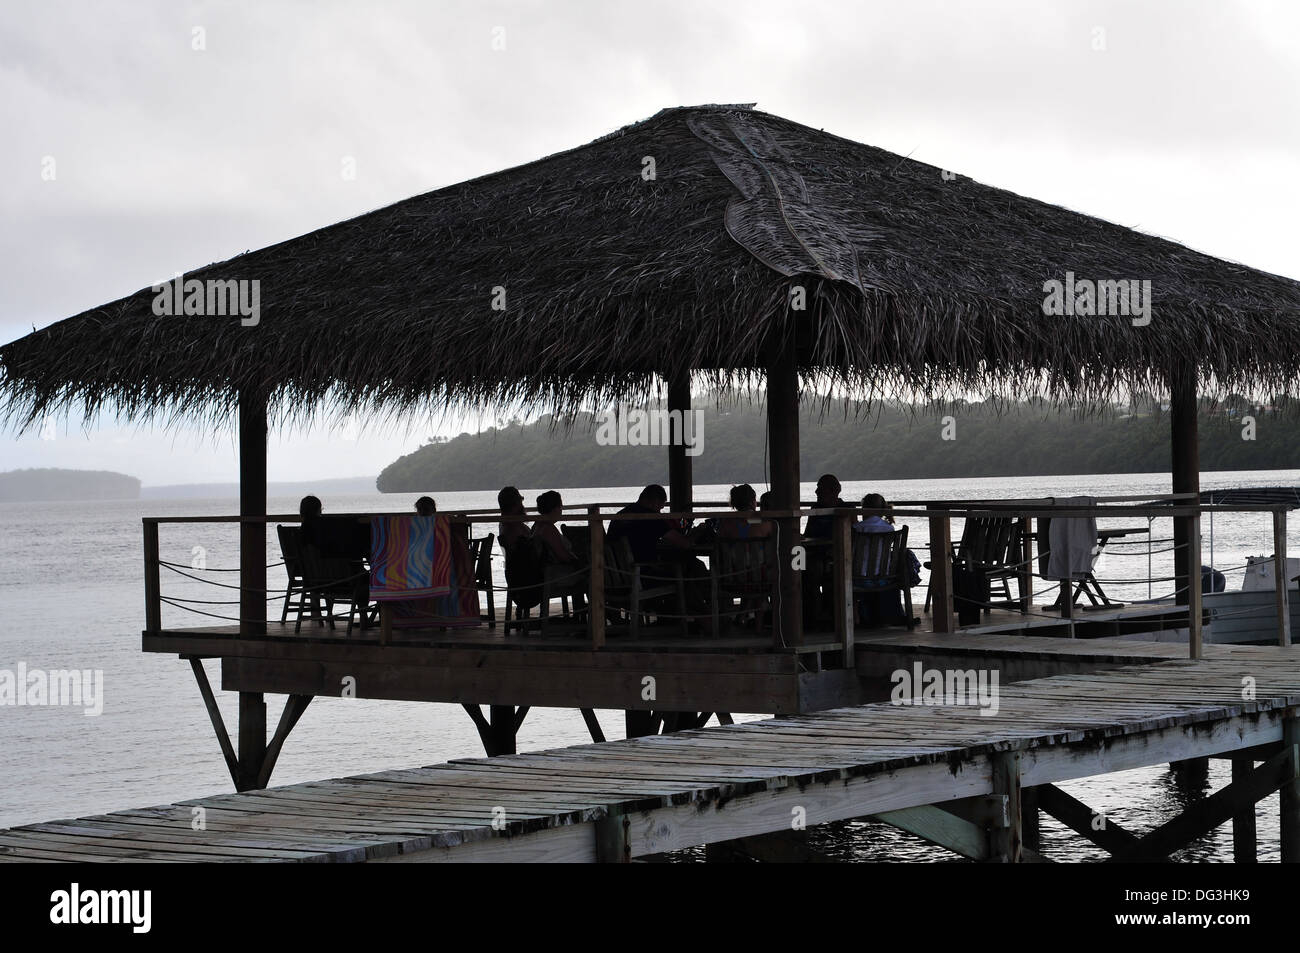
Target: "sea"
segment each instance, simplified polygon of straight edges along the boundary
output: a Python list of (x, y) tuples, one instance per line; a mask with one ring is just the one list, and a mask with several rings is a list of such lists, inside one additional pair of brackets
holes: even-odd
[[(187, 661), (143, 652), (142, 517), (234, 515), (238, 501), (224, 498), (72, 503), (0, 503), (0, 670), (88, 670), (102, 673), (102, 713), (61, 706), (0, 706), (0, 827), (169, 803), (233, 790), (230, 778)], [(460, 705), (320, 698), (311, 705), (283, 748), (272, 783), (278, 785), (436, 763), (483, 754), (476, 731)], [(233, 584), (238, 563), (235, 524), (163, 524), (160, 555), (181, 570), (163, 572), (164, 596), (210, 601), (164, 605), (164, 625), (221, 624), (220, 617), (238, 614), (229, 602), (235, 590), (197, 583), (179, 572)], [(842, 497), (849, 501), (875, 490), (905, 509), (907, 501), (1150, 495), (1171, 492), (1167, 473), (940, 480), (846, 482)], [(1066, 783), (1063, 787), (1114, 822), (1137, 833), (1157, 826), (1229, 781), (1228, 762), (1211, 761), (1208, 777), (1187, 779), (1163, 765)], [(1097, 573), (1112, 597), (1133, 600), (1168, 594), (1172, 569), (1169, 519), (1113, 518), (1100, 525), (1140, 530), (1111, 547)], [(844, 860), (946, 862), (954, 855), (875, 822), (847, 821), (814, 830), (813, 839), (825, 851)], [(1221, 514), (1203, 528), (1203, 560), (1226, 572), (1229, 589), (1239, 588), (1245, 557), (1273, 552), (1269, 514)], [(590, 743), (586, 726), (576, 710), (533, 709), (518, 734), (520, 752)], [(418, 494), (374, 494), (324, 496), (325, 512), (408, 512)], [(1044, 816), (1042, 832), (1043, 853), (1062, 861), (1102, 860), (1104, 853)], [(1201, 487), (1300, 485), (1300, 470), (1203, 473)], [(1180, 853), (1180, 860), (1230, 861), (1232, 832), (1227, 824)], [(1261, 860), (1278, 860), (1277, 795), (1257, 804)], [(637, 488), (559, 488), (566, 504), (629, 501)], [(493, 491), (434, 493), (441, 511), (495, 506)], [(206, 669), (228, 727), (237, 724), (236, 695), (220, 691), (219, 662), (207, 661)], [(917, 551), (927, 543), (926, 520), (901, 518)], [(597, 713), (608, 738), (623, 737), (622, 712)], [(728, 486), (698, 486), (695, 499), (724, 501)], [(297, 498), (271, 498), (271, 513), (296, 513)], [(275, 726), (283, 698), (268, 695), (268, 723)], [(280, 561), (273, 530), (269, 533), (268, 564)], [(1050, 603), (1055, 596), (1038, 580), (1037, 604)], [(686, 850), (669, 859), (702, 860), (702, 850)], [(283, 568), (269, 569), (270, 586), (283, 586)], [(1296, 548), (1300, 520), (1291, 520), (1289, 544)], [(523, 490), (530, 507), (542, 488)], [(735, 712), (737, 720), (767, 717)]]

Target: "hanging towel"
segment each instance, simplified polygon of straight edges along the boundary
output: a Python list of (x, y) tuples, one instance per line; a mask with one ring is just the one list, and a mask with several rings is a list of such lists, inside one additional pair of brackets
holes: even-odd
[(479, 596), (473, 573), (473, 563), (467, 544), (460, 534), (449, 529), (443, 551), (448, 553), (448, 594), (437, 597), (416, 599), (390, 603), (393, 628), (452, 628), (477, 626), (481, 623)]
[[(1081, 578), (1091, 571), (1094, 555), (1097, 545), (1097, 530), (1095, 517), (1052, 518), (1048, 530), (1050, 552), (1048, 556), (1045, 578), (1059, 580)], [(1053, 499), (1054, 504), (1071, 508), (1086, 509), (1095, 506), (1094, 498), (1085, 496)]]
[(378, 516), (371, 519), (371, 572), (370, 597), (377, 601), (402, 601), (444, 596), (451, 592), (451, 565), (450, 530), (446, 516), (403, 516)]

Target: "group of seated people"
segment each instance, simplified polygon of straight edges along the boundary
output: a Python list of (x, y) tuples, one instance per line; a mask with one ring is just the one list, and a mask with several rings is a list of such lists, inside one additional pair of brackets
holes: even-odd
[[(626, 539), (633, 561), (682, 573), (689, 613), (699, 616), (707, 612), (710, 595), (709, 570), (695, 554), (696, 548), (713, 540), (752, 540), (775, 537), (777, 522), (760, 514), (774, 509), (771, 491), (758, 495), (750, 483), (733, 486), (728, 497), (734, 514), (711, 518), (692, 528), (688, 521), (623, 518), (636, 514), (658, 514), (669, 504), (665, 487), (652, 483), (641, 491), (636, 502), (625, 507), (609, 522), (607, 540)], [(574, 567), (571, 587), (575, 596), (584, 585), (588, 552), (579, 552), (560, 528), (564, 504), (560, 492), (551, 489), (536, 497), (536, 517), (528, 513), (522, 493), (513, 485), (501, 488), (497, 498), (501, 517), (524, 517), (500, 522), (498, 540), (506, 556), (507, 578), (511, 578), (511, 561), (539, 563), (515, 574), (524, 586), (540, 581), (541, 563)], [(362, 520), (324, 516), (320, 498), (308, 495), (301, 500), (302, 539), (327, 559), (344, 561), (364, 581), (364, 561), (369, 555), (369, 526)], [(813, 548), (809, 569), (804, 575), (805, 611), (812, 622), (830, 594), (823, 570), (829, 555)], [(858, 611), (866, 624), (902, 621), (904, 613), (898, 591), (860, 598)], [(883, 495), (868, 492), (859, 503), (862, 509), (880, 511), (853, 524), (854, 533), (882, 533), (895, 531), (894, 521)], [(816, 482), (816, 505), (820, 508), (848, 508), (840, 497), (841, 483), (830, 473)], [(810, 542), (830, 540), (835, 519), (830, 514), (809, 516), (801, 537)], [(436, 501), (424, 495), (415, 502), (416, 515), (436, 516)], [(532, 544), (524, 550), (519, 547), (525, 540)]]
[[(686, 521), (623, 518), (632, 515), (658, 515), (668, 504), (668, 495), (663, 485), (651, 484), (641, 491), (636, 501), (620, 510), (610, 522), (606, 537), (611, 543), (625, 537), (633, 560), (643, 566), (682, 570), (688, 609), (693, 615), (707, 612), (710, 595), (709, 570), (695, 554), (696, 548), (716, 538), (745, 540), (775, 537), (777, 523), (760, 515), (774, 508), (770, 491), (759, 496), (749, 483), (731, 487), (730, 504), (736, 515), (714, 517), (691, 529)], [(532, 551), (551, 563), (578, 566), (587, 564), (588, 553), (577, 552), (557, 524), (563, 515), (563, 500), (554, 489), (537, 497), (536, 518), (531, 527), (521, 519), (500, 523), (498, 537), (509, 562), (521, 540), (537, 540), (541, 544)], [(863, 595), (859, 600), (859, 612), (864, 624), (886, 624), (905, 620), (899, 591)], [(896, 531), (889, 505), (880, 493), (867, 493), (860, 502), (861, 509), (885, 512), (868, 516), (852, 525), (855, 533), (882, 533)], [(828, 558), (824, 550), (815, 556), (805, 579), (806, 609), (811, 621), (830, 594), (824, 573), (818, 571)], [(850, 505), (840, 499), (841, 485), (833, 475), (825, 474), (817, 482), (816, 495), (818, 508), (846, 508)], [(504, 487), (497, 496), (501, 516), (529, 517), (522, 494), (515, 486)], [(834, 520), (832, 515), (809, 516), (802, 535), (808, 541), (830, 540)], [(920, 567), (910, 549), (907, 553), (914, 572)]]

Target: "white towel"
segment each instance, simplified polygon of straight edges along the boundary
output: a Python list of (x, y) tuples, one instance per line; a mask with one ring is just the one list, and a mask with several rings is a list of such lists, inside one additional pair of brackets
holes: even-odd
[[(1091, 570), (1098, 541), (1095, 517), (1080, 518), (1052, 518), (1049, 530), (1049, 544), (1050, 548), (1046, 578), (1057, 580), (1081, 578)], [(1082, 509), (1094, 506), (1096, 501), (1090, 496), (1054, 499), (1054, 504)]]

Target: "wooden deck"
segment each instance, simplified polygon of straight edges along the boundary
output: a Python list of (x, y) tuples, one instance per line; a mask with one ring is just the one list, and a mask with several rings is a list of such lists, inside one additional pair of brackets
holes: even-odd
[[(682, 635), (674, 626), (646, 626), (636, 640), (626, 633), (612, 633), (604, 648), (597, 652), (580, 626), (556, 624), (544, 634), (506, 634), (501, 626), (445, 630), (395, 630), (391, 644), (381, 646), (377, 629), (347, 631), (308, 624), (296, 635), (291, 624), (269, 623), (266, 635), (242, 637), (236, 626), (195, 627), (142, 634), (144, 651), (222, 660), (222, 688), (232, 691), (339, 697), (346, 685), (357, 697), (469, 704), (711, 712), (804, 713), (883, 699), (880, 683), (870, 678), (882, 663), (896, 669), (883, 645), (932, 654), (943, 648), (959, 647), (962, 656), (973, 639), (1005, 648), (1010, 660), (1002, 681), (1093, 670), (1103, 664), (1126, 664), (1185, 656), (1186, 648), (1172, 641), (1154, 653), (1137, 647), (1092, 649), (1116, 640), (1068, 638), (1069, 626), (995, 609), (980, 625), (949, 634), (932, 634), (928, 615), (912, 634), (902, 628), (859, 631), (854, 642), (865, 649), (854, 668), (843, 665), (843, 646), (829, 634), (810, 633), (799, 647), (774, 648), (771, 634), (743, 631), (719, 637)], [(1105, 633), (1123, 624), (1154, 631), (1169, 622), (1170, 608), (1146, 608), (1092, 614), (1083, 621)], [(654, 679), (653, 697), (647, 697), (645, 678)]]
[[(301, 784), (78, 819), (29, 825), (0, 832), (0, 861), (570, 861), (625, 860), (691, 846), (790, 831), (792, 816), (804, 815), (808, 825), (871, 815), (924, 832), (927, 806), (993, 794), (1019, 806), (1021, 791), (1066, 780), (1189, 758), (1245, 754), (1251, 761), (1273, 759), (1256, 771), (1257, 787), (1297, 776), (1291, 753), (1300, 702), (1300, 650), (1224, 647), (1204, 661), (1155, 660), (1156, 649), (1142, 648), (1148, 664), (1085, 675), (1063, 675), (1000, 686), (995, 716), (969, 705), (909, 706), (878, 704), (672, 734)], [(1171, 843), (1167, 824), (1145, 839), (1125, 843), (1160, 854)], [(1195, 823), (1227, 820), (1233, 805), (1214, 802)], [(1284, 791), (1283, 842), (1297, 834)], [(1243, 701), (1243, 677), (1255, 678), (1255, 698)], [(910, 636), (918, 649), (927, 646), (926, 634)], [(1121, 651), (1121, 646), (1092, 645), (1100, 653)]]

